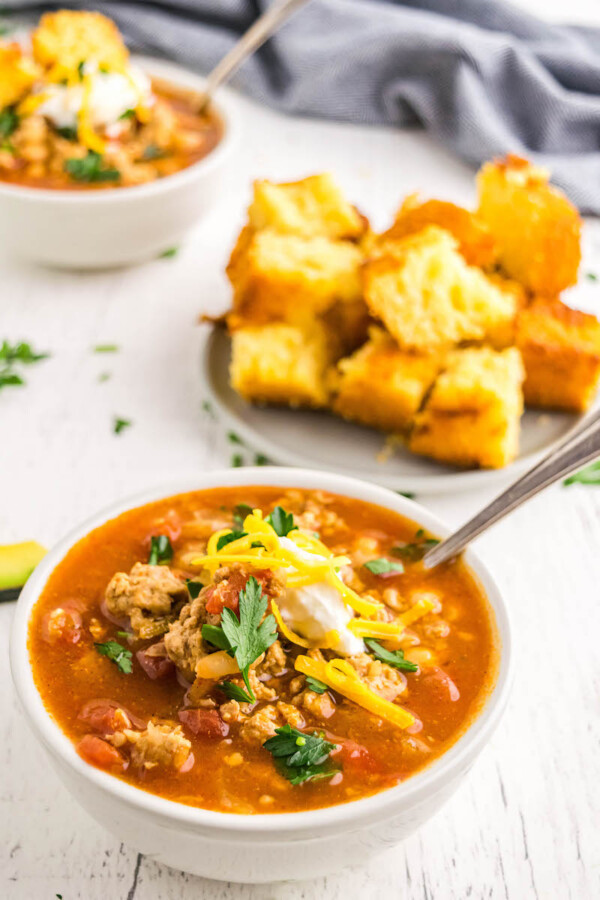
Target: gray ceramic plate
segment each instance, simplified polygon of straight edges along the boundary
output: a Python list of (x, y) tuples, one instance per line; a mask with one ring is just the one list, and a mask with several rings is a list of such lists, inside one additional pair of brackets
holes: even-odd
[(226, 426), (237, 433), (249, 447), (265, 455), (274, 463), (303, 467), (307, 466), (370, 480), (398, 491), (418, 493), (446, 493), (478, 488), (519, 475), (528, 468), (578, 421), (578, 415), (527, 411), (522, 419), (521, 454), (511, 466), (501, 470), (460, 470), (413, 455), (408, 450), (397, 449), (384, 461), (378, 461), (384, 446), (385, 437), (379, 432), (344, 421), (325, 412), (298, 410), (275, 407), (254, 407), (242, 400), (230, 387), (228, 374), (230, 354), (230, 339), (222, 329), (209, 330), (203, 341), (201, 355), (202, 377), (206, 394), (218, 410)]

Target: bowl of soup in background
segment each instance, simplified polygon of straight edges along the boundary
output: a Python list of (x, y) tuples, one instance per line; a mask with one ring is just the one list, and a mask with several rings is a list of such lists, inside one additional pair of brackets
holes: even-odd
[(496, 678), (481, 708), (453, 745), (425, 768), (396, 785), (371, 796), (333, 806), (303, 811), (246, 815), (188, 806), (150, 793), (88, 764), (78, 755), (73, 744), (47, 710), (35, 682), (28, 649), (28, 635), (32, 612), (50, 576), (66, 555), (88, 533), (128, 510), (184, 492), (222, 487), (269, 486), (330, 492), (385, 508), (417, 523), (430, 533), (442, 536), (450, 532), (438, 519), (417, 504), (390, 491), (355, 479), (310, 470), (260, 467), (213, 472), (154, 490), (110, 507), (71, 533), (48, 554), (28, 581), (17, 606), (11, 641), (11, 666), (17, 692), (29, 722), (66, 787), (89, 813), (122, 841), (157, 860), (175, 868), (214, 879), (245, 882), (263, 882), (316, 877), (361, 862), (406, 838), (435, 813), (457, 788), (496, 727), (507, 700), (511, 670), (511, 634), (507, 608), (494, 579), (472, 551), (465, 553), (465, 562), (484, 592), (497, 637), (498, 661)]
[[(78, 269), (99, 269), (139, 263), (154, 257), (178, 244), (190, 229), (215, 206), (227, 185), (227, 169), (236, 145), (237, 123), (234, 106), (226, 92), (221, 92), (211, 108), (222, 127), (220, 139), (207, 155), (174, 173), (147, 183), (134, 186), (110, 186), (59, 190), (0, 181), (0, 243), (8, 253), (33, 262), (54, 267)], [(204, 78), (170, 63), (141, 57), (134, 60), (148, 75), (176, 88), (201, 93), (205, 84)]]

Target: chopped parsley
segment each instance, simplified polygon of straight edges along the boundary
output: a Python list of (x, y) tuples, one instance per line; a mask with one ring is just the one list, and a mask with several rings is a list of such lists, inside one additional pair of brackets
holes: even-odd
[(252, 507), (247, 504), (242, 503), (235, 505), (233, 513), (233, 520), (236, 527), (241, 531), (243, 528), (243, 524), (246, 517), (252, 513)]
[(328, 686), (324, 683), (313, 677), (309, 675), (306, 678), (306, 687), (314, 692), (318, 694), (322, 694), (328, 690)]
[(189, 579), (186, 581), (186, 585), (190, 598), (193, 600), (197, 598), (204, 586), (202, 583), (197, 581), (193, 579)]
[(287, 724), (276, 730), (276, 734), (267, 740), (263, 745), (274, 757), (278, 771), (293, 784), (297, 785), (312, 780), (331, 777), (340, 770), (323, 765), (337, 745), (326, 740), (321, 735), (304, 733)]
[(228, 698), (243, 703), (253, 702), (254, 700), (253, 695), (252, 697), (242, 688), (230, 681), (220, 682), (219, 687)]
[(228, 544), (246, 536), (246, 532), (242, 530), (238, 531), (234, 530), (226, 534), (220, 536), (217, 542), (217, 551), (228, 545)]
[(231, 443), (239, 445), (243, 445), (243, 441), (241, 439), (235, 432), (231, 431), (229, 431), (227, 435), (228, 439)]
[(126, 110), (119, 116), (119, 120), (123, 120), (134, 119), (136, 115), (135, 109), (131, 108)]
[(431, 538), (422, 538), (422, 530), (417, 533), (416, 537), (421, 539), (416, 542), (399, 545), (392, 548), (392, 553), (400, 557), (407, 562), (416, 562), (422, 559), (427, 551), (441, 542), (437, 539)]
[(211, 403), (207, 400), (202, 401), (202, 410), (206, 413), (213, 418), (215, 418), (214, 410)]
[(80, 80), (84, 80), (83, 79), (85, 73), (84, 71), (85, 65), (85, 60), (81, 60), (78, 64), (77, 68), (77, 72)]
[(99, 383), (104, 383), (109, 380), (110, 380), (111, 376), (111, 373), (105, 372), (98, 374), (98, 379), (97, 379)]
[(366, 639), (365, 642), (372, 653), (378, 660), (398, 669), (402, 671), (410, 672), (414, 672), (418, 671), (418, 666), (404, 658), (404, 652), (400, 649), (392, 651), (387, 650), (377, 641), (373, 639)]
[(259, 467), (269, 465), (269, 459), (265, 455), (261, 454), (256, 454), (254, 460), (254, 464)]
[(599, 280), (599, 276), (595, 273), (590, 271), (586, 273), (586, 278), (591, 281), (593, 282), (597, 282)]
[(132, 634), (126, 631), (117, 631), (117, 636), (126, 639), (132, 638), (133, 636)]
[(242, 454), (238, 453), (234, 453), (231, 458), (231, 466), (235, 468), (244, 466), (244, 462)]
[(88, 150), (87, 155), (81, 159), (77, 158), (71, 158), (64, 161), (64, 169), (74, 180), (89, 183), (98, 183), (119, 180), (120, 176), (119, 170), (110, 166), (105, 166), (102, 155), (92, 150)]
[(118, 435), (123, 432), (126, 428), (131, 427), (132, 423), (131, 420), (124, 419), (119, 417), (115, 417), (113, 423), (113, 429), (114, 433)]
[(64, 126), (62, 127), (58, 127), (55, 129), (58, 135), (63, 138), (69, 141), (74, 142), (77, 140), (78, 136), (77, 128), (70, 126)]
[(16, 367), (20, 365), (29, 365), (35, 363), (48, 357), (48, 353), (37, 353), (33, 351), (29, 343), (22, 342), (11, 344), (5, 339), (0, 346), (0, 388), (10, 386), (20, 386), (26, 384), (21, 375), (16, 371)]
[(149, 144), (144, 150), (142, 154), (142, 159), (146, 161), (150, 161), (162, 158), (166, 155), (165, 151), (155, 144)]
[(402, 496), (408, 499), (415, 499), (416, 495), (414, 493), (410, 492), (398, 491), (397, 493), (401, 496)]
[(565, 487), (573, 484), (594, 485), (600, 485), (600, 459), (599, 459), (564, 479), (563, 484)]
[(364, 563), (365, 568), (373, 574), (375, 575), (379, 575), (391, 573), (401, 574), (404, 570), (404, 566), (399, 562), (394, 562), (382, 557), (371, 560)]
[(19, 117), (13, 107), (8, 107), (0, 111), (0, 139), (5, 140), (10, 137), (19, 125)]
[(279, 537), (283, 537), (293, 530), (297, 530), (297, 527), (294, 523), (294, 518), (292, 513), (288, 513), (280, 506), (276, 506), (272, 512), (266, 516), (266, 520), (273, 528)]
[(277, 630), (275, 618), (271, 613), (264, 618), (267, 608), (267, 600), (258, 581), (252, 575), (248, 580), (244, 589), (239, 592), (239, 618), (232, 609), (225, 607), (222, 612), (221, 626), (203, 625), (202, 630), (203, 638), (219, 648), (227, 651), (237, 662), (252, 700), (256, 700), (249, 682), (249, 668), (271, 645), (277, 639)]
[(176, 257), (179, 252), (179, 247), (175, 246), (167, 249), (159, 254), (159, 258), (167, 259)]
[(16, 373), (7, 369), (0, 369), (0, 388), (10, 386), (20, 386), (25, 384), (24, 379)]
[(132, 652), (124, 647), (116, 641), (109, 641), (104, 643), (94, 643), (97, 652), (104, 656), (117, 665), (120, 671), (129, 675), (132, 671)]
[(169, 537), (163, 534), (151, 536), (151, 541), (150, 552), (148, 560), (148, 565), (160, 565), (169, 563), (173, 556), (173, 549)]
[(98, 353), (115, 353), (119, 351), (119, 346), (115, 344), (98, 344), (93, 347), (93, 352)]

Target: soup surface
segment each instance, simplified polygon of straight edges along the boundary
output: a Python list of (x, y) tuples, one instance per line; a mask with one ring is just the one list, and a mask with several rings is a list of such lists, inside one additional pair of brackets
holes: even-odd
[(460, 559), (427, 572), (419, 561), (433, 539), (416, 524), (382, 508), (350, 498), (320, 492), (251, 486), (208, 490), (176, 496), (125, 513), (96, 529), (73, 547), (52, 574), (31, 616), (29, 646), (35, 681), (47, 709), (85, 760), (140, 788), (178, 802), (220, 811), (248, 814), (307, 810), (354, 800), (393, 786), (432, 762), (453, 743), (478, 714), (496, 679), (498, 653), (494, 617), (477, 581)]

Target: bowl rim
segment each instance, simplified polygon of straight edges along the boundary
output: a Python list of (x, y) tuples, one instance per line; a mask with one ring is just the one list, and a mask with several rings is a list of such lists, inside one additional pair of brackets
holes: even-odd
[[(103, 190), (82, 190), (56, 189), (15, 184), (0, 180), (0, 197), (18, 198), (27, 202), (53, 203), (70, 205), (87, 204), (100, 205), (154, 196), (192, 181), (197, 177), (207, 175), (220, 164), (222, 159), (228, 155), (237, 142), (239, 113), (235, 110), (232, 91), (222, 87), (213, 103), (216, 112), (223, 124), (223, 134), (220, 140), (208, 154), (185, 168), (154, 181), (139, 185), (132, 185)], [(149, 74), (162, 77), (180, 87), (201, 90), (206, 84), (206, 78), (192, 70), (170, 61), (143, 55), (133, 55), (132, 60)]]
[(267, 836), (275, 841), (313, 837), (386, 819), (410, 806), (433, 797), (444, 781), (453, 781), (466, 771), (495, 728), (507, 702), (512, 675), (512, 646), (510, 618), (506, 604), (494, 578), (472, 550), (466, 550), (465, 561), (481, 583), (496, 619), (500, 656), (496, 683), (474, 721), (445, 753), (421, 771), (395, 786), (368, 797), (324, 808), (297, 812), (250, 815), (220, 812), (178, 803), (143, 790), (88, 764), (76, 753), (75, 746), (46, 709), (34, 681), (27, 647), (28, 627), (31, 612), (52, 571), (76, 543), (92, 530), (129, 509), (183, 493), (217, 487), (269, 486), (330, 491), (385, 507), (415, 521), (434, 533), (446, 535), (452, 530), (421, 505), (390, 490), (359, 479), (308, 469), (277, 467), (249, 467), (213, 471), (173, 481), (113, 503), (71, 531), (51, 549), (29, 578), (19, 598), (11, 630), (10, 661), (13, 680), (21, 705), (37, 737), (63, 768), (69, 769), (113, 799), (142, 814), (149, 814), (168, 827), (209, 834), (214, 839), (236, 839), (251, 842), (263, 841)]

